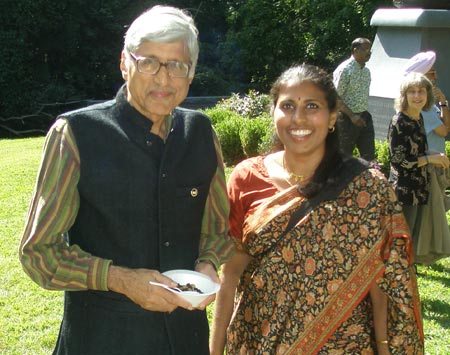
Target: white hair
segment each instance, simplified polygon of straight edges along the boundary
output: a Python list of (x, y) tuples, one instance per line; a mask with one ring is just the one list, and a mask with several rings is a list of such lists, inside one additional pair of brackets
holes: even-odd
[(199, 49), (198, 38), (198, 32), (193, 19), (187, 12), (174, 7), (157, 5), (143, 13), (133, 21), (125, 35), (124, 50), (128, 61), (130, 57), (129, 52), (135, 52), (144, 42), (167, 43), (171, 43), (179, 41), (184, 41), (186, 46), (189, 51), (191, 68), (188, 77), (193, 78), (198, 58)]

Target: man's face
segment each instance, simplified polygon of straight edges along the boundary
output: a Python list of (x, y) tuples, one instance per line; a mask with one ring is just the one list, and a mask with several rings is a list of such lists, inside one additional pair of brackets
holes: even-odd
[(367, 42), (362, 44), (359, 48), (355, 48), (353, 51), (353, 56), (357, 62), (361, 65), (364, 65), (370, 59), (371, 55), (371, 42)]
[(437, 79), (437, 74), (435, 69), (434, 67), (430, 69), (425, 75), (433, 84), (435, 84)]
[[(177, 106), (186, 98), (192, 79), (187, 77), (183, 78), (169, 76), (166, 66), (161, 66), (158, 72), (154, 75), (138, 72), (136, 61), (132, 59), (127, 61), (123, 52), (120, 66), (124, 80), (127, 82), (127, 99), (130, 104), (142, 114), (154, 122), (160, 122)], [(137, 57), (154, 57), (161, 63), (165, 63), (169, 61), (177, 61), (189, 64), (190, 60), (189, 52), (183, 41), (169, 43), (164, 43), (144, 42), (133, 54)]]

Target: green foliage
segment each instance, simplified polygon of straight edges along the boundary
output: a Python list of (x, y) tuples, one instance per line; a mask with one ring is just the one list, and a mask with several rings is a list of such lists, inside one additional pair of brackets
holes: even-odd
[(240, 132), (244, 124), (245, 119), (239, 115), (235, 113), (229, 111), (230, 113), (228, 117), (218, 122), (214, 127), (217, 133), (220, 143), (221, 143), (224, 160), (227, 165), (233, 165), (245, 158), (244, 152), (241, 144), (240, 137)]
[[(2, 95), (0, 102), (0, 118), (23, 116), (37, 113), (42, 123), (36, 125), (35, 120), (28, 119), (19, 122), (7, 121), (6, 126), (21, 131), (30, 128), (46, 129), (57, 114), (66, 111), (65, 107), (58, 106), (49, 108), (50, 104), (72, 101), (80, 101), (79, 106), (85, 106), (86, 100), (102, 100), (112, 98), (123, 82), (119, 66), (120, 56), (123, 45), (123, 37), (128, 26), (137, 15), (160, 2), (156, 1), (135, 2), (116, 0), (93, 0), (89, 2), (82, 0), (62, 0), (58, 1), (30, 0), (17, 1), (3, 0), (2, 7), (9, 10), (0, 13), (0, 40), (2, 44), (0, 51), (0, 91)], [(221, 1), (209, 1), (207, 7), (202, 0), (180, 1), (168, 1), (164, 3), (186, 9), (192, 13), (200, 30), (200, 39), (203, 43), (200, 60), (204, 63), (209, 63), (207, 67), (200, 65), (198, 78), (194, 80), (192, 93), (198, 95), (230, 94), (231, 87), (218, 66), (220, 53), (214, 50), (225, 34), (226, 26), (225, 16), (227, 4)], [(43, 105), (46, 111), (40, 113)]]
[(220, 106), (216, 105), (215, 107), (202, 110), (211, 120), (212, 125), (215, 126), (219, 123), (226, 120), (231, 116), (235, 116), (237, 114), (236, 113), (230, 110), (225, 108), (221, 108)]
[(242, 128), (240, 132), (240, 140), (242, 147), (244, 153), (246, 157), (250, 157), (258, 155), (262, 153), (261, 150), (265, 149), (266, 144), (265, 139), (268, 135), (268, 132), (272, 132), (272, 125), (273, 119), (267, 114), (263, 116), (245, 120)]
[(232, 3), (228, 15), (230, 28), (227, 34), (227, 41), (236, 49), (236, 54), (242, 61), (246, 80), (259, 90), (266, 90), (279, 74), (286, 68), (297, 62), (306, 62), (318, 65), (330, 71), (335, 68), (342, 59), (350, 55), (350, 42), (357, 37), (366, 37), (373, 39), (376, 29), (370, 26), (370, 19), (376, 9), (385, 6), (392, 6), (392, 2), (387, 0), (331, 0), (327, 1), (307, 0), (294, 1), (290, 0), (249, 0)]
[(191, 96), (201, 96), (206, 93), (209, 96), (218, 96), (222, 95), (231, 91), (232, 84), (224, 79), (222, 73), (217, 69), (211, 68), (200, 64), (196, 67), (196, 71), (194, 79), (190, 87), (189, 92)]
[(268, 154), (275, 151), (283, 149), (282, 145), (278, 138), (276, 133), (274, 123), (272, 118), (271, 121), (269, 125), (267, 126), (263, 136), (260, 138), (260, 142), (258, 148), (258, 153), (262, 155)]
[(266, 94), (261, 94), (257, 91), (253, 90), (249, 90), (248, 94), (242, 95), (237, 93), (233, 93), (229, 98), (221, 101), (217, 106), (219, 108), (224, 108), (234, 112), (246, 118), (253, 118), (261, 116), (267, 113), (270, 103), (270, 96)]
[[(381, 165), (381, 171), (386, 175), (384, 176), (389, 177), (390, 167), (389, 150), (389, 146), (387, 141), (377, 141), (376, 139), (375, 144), (375, 154), (377, 162)], [(450, 141), (446, 141), (445, 144), (445, 148), (446, 154), (450, 159)]]
[(88, 3), (81, 0), (46, 1), (42, 0), (16, 1), (4, 0), (9, 4), (5, 6), (9, 9), (0, 13), (0, 38), (2, 45), (0, 52), (0, 91), (2, 95), (0, 106), (0, 117), (23, 116), (37, 113), (41, 122), (37, 126), (33, 120), (25, 120), (21, 123), (24, 127), (15, 124), (11, 121), (6, 124), (17, 130), (21, 129), (47, 127), (57, 114), (61, 113), (60, 106), (50, 108), (50, 104), (79, 100), (111, 98), (122, 81), (118, 63), (121, 51), (124, 25), (128, 23), (129, 13), (123, 10), (123, 3), (118, 0), (101, 1), (93, 0)]
[[(84, 106), (90, 100), (111, 99), (123, 81), (119, 68), (119, 62), (125, 30), (134, 18), (145, 9), (157, 4), (156, 0), (137, 2), (114, 0), (93, 0), (87, 3), (82, 0), (62, 0), (58, 1), (34, 0), (3, 0), (2, 7), (8, 10), (0, 13), (0, 40), (2, 44), (0, 51), (0, 90), (2, 97), (0, 104), (0, 119), (38, 113), (39, 128), (45, 129), (56, 115), (66, 110), (66, 106), (60, 104), (79, 100), (79, 106)], [(297, 62), (309, 62), (331, 70), (345, 57), (349, 56), (349, 44), (354, 37), (365, 36), (372, 39), (375, 29), (368, 24), (376, 8), (392, 6), (391, 0), (331, 0), (327, 1), (307, 0), (262, 0), (236, 1), (168, 0), (164, 3), (186, 9), (194, 16), (198, 28), (201, 45), (197, 73), (191, 86), (190, 95), (196, 96), (227, 95), (233, 92), (246, 92), (250, 88), (264, 92), (278, 75), (287, 67)], [(6, 125), (23, 130), (35, 125), (34, 120), (27, 119), (19, 122), (8, 120)], [(56, 102), (55, 107), (48, 107)]]
[(375, 140), (375, 154), (377, 162), (379, 163), (381, 167), (381, 171), (383, 172), (386, 177), (389, 177), (390, 165), (389, 153), (389, 149), (387, 141), (381, 141)]
[(215, 107), (204, 110), (205, 114), (209, 116), (218, 134), (222, 147), (225, 162), (228, 164), (234, 164), (244, 158), (266, 153), (271, 150), (273, 133), (273, 125), (271, 116), (267, 113), (267, 109), (270, 103), (270, 96), (251, 90), (245, 95), (234, 94), (229, 98), (221, 101)]
[(445, 150), (446, 154), (450, 159), (450, 141), (446, 141), (445, 144)]

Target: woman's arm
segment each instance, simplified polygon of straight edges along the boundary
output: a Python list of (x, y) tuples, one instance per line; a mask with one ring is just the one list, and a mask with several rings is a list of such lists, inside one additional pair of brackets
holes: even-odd
[(221, 287), (216, 299), (210, 342), (210, 355), (223, 355), (226, 342), (226, 331), (230, 322), (233, 311), (235, 292), (241, 276), (243, 272), (251, 260), (251, 256), (242, 251), (237, 251), (229, 261), (223, 265), (221, 277)]
[(376, 283), (370, 288), (370, 295), (372, 303), (373, 309), (373, 316), (375, 332), (375, 336), (377, 347), (378, 355), (390, 355), (389, 346), (387, 332), (387, 308), (388, 300), (386, 294), (383, 293)]

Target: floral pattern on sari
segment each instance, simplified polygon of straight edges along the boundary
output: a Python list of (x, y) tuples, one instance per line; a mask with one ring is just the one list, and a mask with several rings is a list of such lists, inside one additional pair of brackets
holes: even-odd
[(228, 332), (227, 353), (235, 355), (280, 354), (367, 354), (375, 354), (371, 302), (367, 292), (375, 281), (389, 297), (388, 333), (391, 354), (423, 354), (423, 336), (419, 311), (420, 307), (414, 275), (411, 266), (411, 252), (407, 226), (392, 188), (380, 172), (372, 169), (364, 172), (352, 181), (336, 200), (322, 202), (307, 215), (287, 234), (283, 235), (291, 214), (303, 199), (294, 188), (287, 190), (267, 199), (244, 223), (244, 232), (241, 247), (254, 258), (242, 276), (236, 297), (236, 308)]

